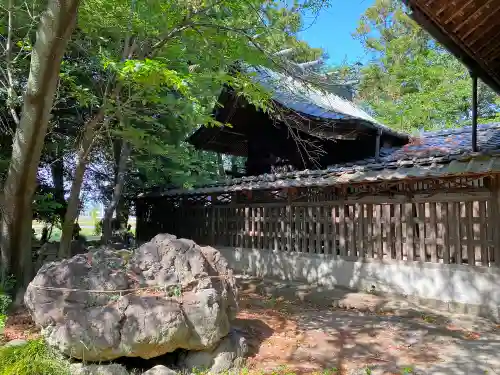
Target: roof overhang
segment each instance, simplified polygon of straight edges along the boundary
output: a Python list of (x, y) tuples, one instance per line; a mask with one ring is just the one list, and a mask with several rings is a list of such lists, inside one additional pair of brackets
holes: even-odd
[(363, 184), (381, 182), (396, 182), (424, 180), (457, 177), (486, 176), (500, 173), (500, 153), (478, 154), (460, 155), (453, 158), (448, 157), (434, 158), (425, 158), (420, 161), (409, 161), (403, 160), (386, 163), (371, 164), (348, 167), (344, 166), (322, 170), (308, 170), (297, 172), (256, 176), (250, 176), (236, 179), (220, 181), (210, 184), (197, 186), (191, 189), (170, 189), (160, 193), (139, 195), (139, 198), (162, 196), (190, 195), (259, 190), (276, 190), (288, 188), (319, 187)]
[(439, 42), (459, 59), (479, 78), (500, 95), (500, 1), (494, 0), (403, 0), (411, 10), (410, 16)]

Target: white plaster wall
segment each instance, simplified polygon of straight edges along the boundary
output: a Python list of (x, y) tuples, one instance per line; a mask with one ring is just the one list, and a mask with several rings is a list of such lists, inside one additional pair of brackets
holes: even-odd
[(479, 313), (497, 318), (500, 311), (500, 270), (495, 268), (450, 264), (443, 264), (397, 261), (352, 261), (336, 259), (329, 255), (316, 254), (288, 253), (277, 251), (234, 248), (219, 248), (235, 271), (262, 277), (267, 277), (290, 281), (305, 281), (327, 287), (342, 286), (361, 290), (369, 289), (373, 286), (379, 291), (413, 297), (418, 299), (444, 303), (449, 306), (454, 304), (463, 305), (461, 310), (475, 310)]

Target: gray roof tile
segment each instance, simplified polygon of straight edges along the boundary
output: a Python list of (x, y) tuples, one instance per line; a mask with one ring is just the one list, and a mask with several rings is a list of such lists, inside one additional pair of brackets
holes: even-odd
[[(472, 153), (471, 148), (471, 127), (422, 133), (417, 142), (401, 147), (381, 150), (380, 159), (370, 158), (353, 163), (332, 166), (323, 170), (307, 170), (277, 174), (266, 174), (258, 176), (251, 176), (216, 182), (199, 186), (192, 189), (173, 189), (167, 190), (161, 195), (202, 194), (229, 191), (234, 191), (306, 186), (318, 186), (413, 178), (435, 177), (465, 173), (500, 173), (500, 123), (478, 125), (478, 141), (479, 153)], [(483, 158), (487, 156), (487, 163)]]

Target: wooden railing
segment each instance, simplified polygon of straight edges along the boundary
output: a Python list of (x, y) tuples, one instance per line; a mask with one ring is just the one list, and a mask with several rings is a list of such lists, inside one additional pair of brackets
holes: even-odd
[(192, 239), (200, 244), (317, 254), (352, 260), (361, 259), (386, 259), (443, 263), (454, 263), (489, 266), (496, 265), (500, 262), (500, 239), (497, 203), (493, 193), (484, 189), (477, 189), (453, 194), (416, 195), (411, 198), (404, 196), (387, 198), (368, 196), (361, 199), (314, 202), (291, 202), (244, 204), (221, 204), (177, 207), (156, 205), (156, 210), (161, 210), (163, 219), (161, 223), (143, 223), (145, 227), (155, 227), (156, 233), (161, 231)]

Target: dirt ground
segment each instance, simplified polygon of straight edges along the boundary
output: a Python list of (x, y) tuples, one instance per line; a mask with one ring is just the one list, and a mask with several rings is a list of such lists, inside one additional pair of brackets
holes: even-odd
[(396, 374), (469, 375), (500, 374), (500, 327), (490, 321), (478, 318), (440, 313), (400, 301), (390, 300), (367, 293), (355, 293), (347, 291), (323, 292), (309, 299), (307, 290), (296, 286), (251, 279), (240, 279), (240, 313), (236, 324), (249, 340), (252, 354), (248, 362), (249, 369), (256, 373), (307, 374), (391, 375)]
[[(407, 303), (374, 295), (370, 293), (355, 293), (344, 290), (322, 291), (312, 286), (282, 284), (268, 280), (264, 281), (242, 277), (238, 279), (240, 290), (240, 312), (234, 326), (248, 338), (250, 350), (246, 373), (283, 375), (302, 374), (383, 375), (404, 374), (455, 375), (500, 375), (500, 326), (484, 319), (440, 313)], [(4, 334), (7, 340), (36, 337), (38, 333), (27, 313), (21, 311), (9, 317)]]

